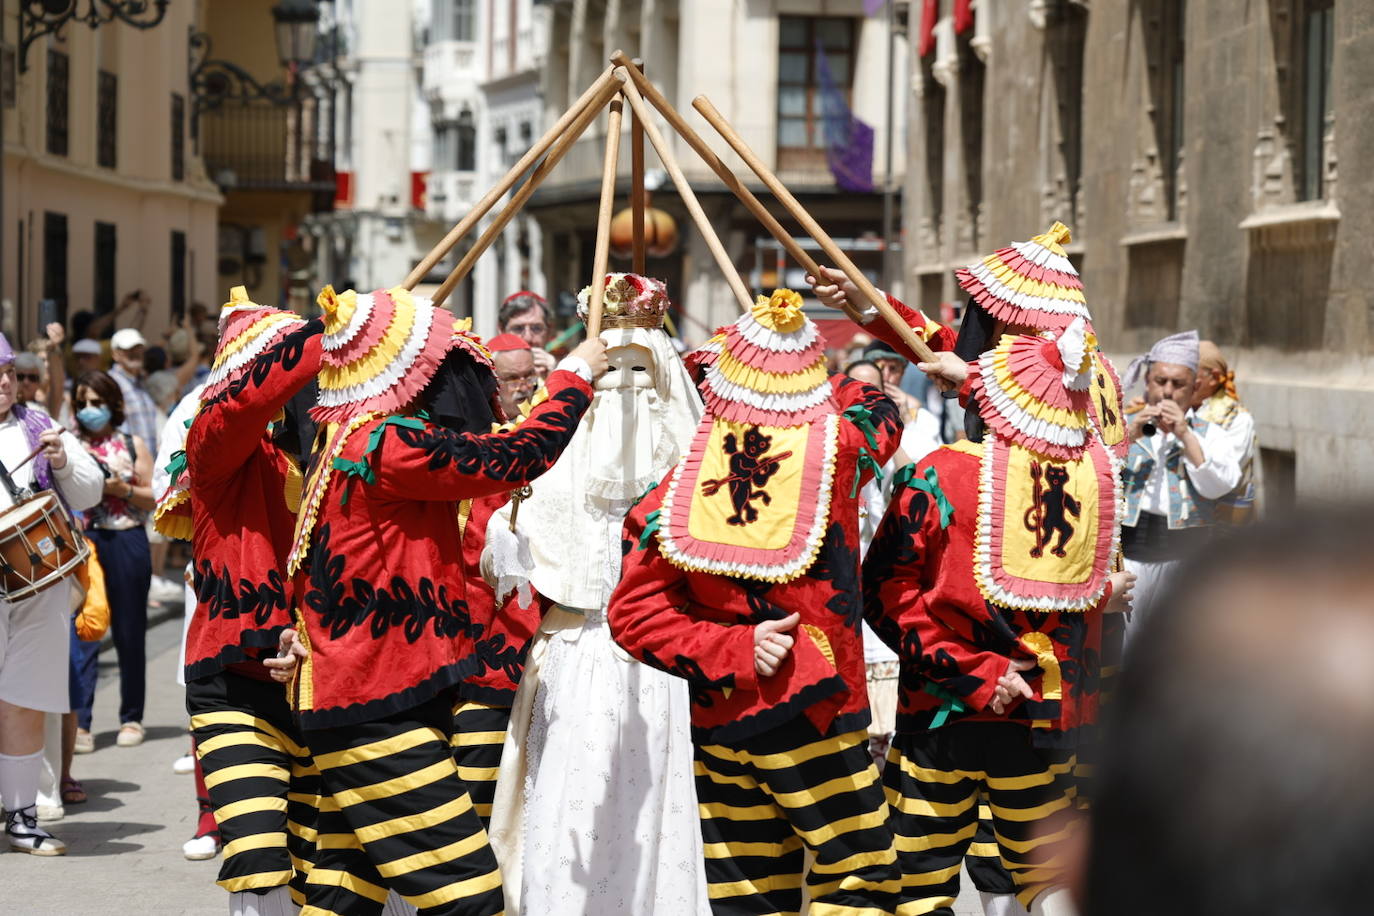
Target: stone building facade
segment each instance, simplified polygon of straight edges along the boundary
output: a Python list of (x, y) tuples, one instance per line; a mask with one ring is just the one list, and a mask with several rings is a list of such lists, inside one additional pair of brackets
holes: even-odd
[(1374, 4), (1352, 0), (1138, 0), (1129, 4), (1070, 0), (973, 0), (971, 23), (943, 0), (932, 35), (924, 36), (917, 3), (912, 12), (906, 196), (904, 271), (912, 297), (928, 310), (957, 297), (953, 269), (1013, 240), (1026, 239), (1058, 218), (1075, 230), (1070, 256), (1078, 264), (1103, 346), (1124, 360), (1166, 333), (1194, 327), (1219, 343), (1235, 370), (1242, 397), (1257, 417), (1266, 501), (1273, 507), (1298, 497), (1344, 497), (1374, 493), (1374, 285), (1367, 278), (1374, 242)]

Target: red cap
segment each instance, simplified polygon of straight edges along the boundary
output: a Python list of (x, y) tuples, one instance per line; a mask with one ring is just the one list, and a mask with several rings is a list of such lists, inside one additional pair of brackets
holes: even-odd
[(486, 342), (487, 349), (492, 353), (525, 350), (531, 350), (530, 344), (522, 338), (514, 334), (508, 333), (503, 333), (492, 338)]
[(536, 300), (541, 306), (547, 304), (545, 298), (537, 293), (529, 290), (520, 290), (508, 296), (502, 301), (502, 306), (520, 297), (531, 297)]

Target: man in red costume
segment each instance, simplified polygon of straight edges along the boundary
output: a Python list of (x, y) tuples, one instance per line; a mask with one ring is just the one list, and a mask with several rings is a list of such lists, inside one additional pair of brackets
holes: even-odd
[(292, 598), (285, 569), (300, 491), (299, 452), (308, 448), (309, 435), (296, 425), (305, 413), (290, 402), (312, 383), (320, 368), (322, 323), (248, 302), (245, 288), (235, 287), (221, 317), (221, 339), (197, 412), (188, 431), (183, 461), (173, 461), (173, 493), (188, 493), (193, 527), (193, 584), (197, 604), (187, 636), (185, 674), (193, 735), (223, 843), (223, 858), (218, 883), (231, 893), (231, 913), (274, 912), (289, 906), (288, 883), (299, 901), (309, 848), (303, 838), (315, 819), (313, 806), (298, 799), (318, 792), (317, 776), (283, 691), (261, 662), (273, 654), (282, 630), (290, 625)]
[(865, 618), (902, 660), (898, 725), (884, 773), (906, 885), (899, 914), (952, 914), (962, 862), (977, 831), (979, 797), (987, 796), (1001, 857), (1031, 913), (1065, 912), (1064, 867), (1055, 855), (1073, 825), (1075, 747), (1095, 722), (1100, 679), (1102, 611), (1115, 590), (1126, 590), (1128, 575), (1110, 573), (1119, 551), (1118, 465), (1091, 424), (1087, 410), (1093, 364), (1081, 318), (1054, 339), (1009, 335), (971, 367), (966, 392), (986, 427), (986, 440), (946, 446), (899, 474), (891, 503), (864, 562)]
[[(515, 431), (497, 434), (463, 431), (434, 388), (451, 373), (472, 373), (476, 362), (490, 380), (490, 358), (474, 340), (454, 330), (447, 314), (400, 288), (367, 294), (322, 292), (325, 330), (319, 401), (313, 415), (325, 428), (308, 477), (289, 564), (300, 591), (299, 630), (307, 653), (299, 668), (292, 698), (321, 774), (320, 849), (307, 881), (307, 913), (378, 914), (390, 887), (427, 915), (489, 916), (503, 911), (500, 872), (451, 751), (455, 687), (483, 664), (476, 645), (484, 630), (470, 615), (458, 523), (461, 502), (520, 487), (550, 467), (569, 440), (590, 400), (591, 382), (605, 367), (604, 343), (585, 342), (548, 377), (548, 396)], [(468, 408), (491, 422), (491, 408), (474, 397)]]
[[(615, 640), (638, 659), (688, 680), (692, 692), (698, 797), (711, 905), (717, 914), (798, 912), (805, 880), (815, 912), (888, 913), (896, 901), (900, 878), (879, 777), (867, 750), (868, 707), (859, 623), (857, 488), (896, 451), (901, 431), (895, 406), (878, 390), (841, 376), (827, 377), (822, 339), (791, 291), (779, 291), (716, 336), (691, 360), (706, 370), (700, 385), (707, 410), (687, 457), (630, 512), (624, 530), (622, 577), (608, 609)], [(805, 876), (804, 847), (815, 857), (810, 874)]]

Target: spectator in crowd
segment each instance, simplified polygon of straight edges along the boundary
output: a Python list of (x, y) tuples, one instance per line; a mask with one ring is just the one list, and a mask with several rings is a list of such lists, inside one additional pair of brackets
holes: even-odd
[[(59, 585), (17, 601), (0, 599), (0, 805), (5, 813), (7, 846), (12, 850), (43, 856), (63, 855), (66, 845), (38, 825), (36, 805), (43, 762), (45, 713), (66, 713), (69, 705), (62, 661), (70, 643), (70, 590)], [(57, 428), (49, 417), (18, 405), (12, 348), (0, 334), (0, 461), (12, 469), (15, 487), (52, 488), (75, 510), (93, 505), (100, 498), (100, 470), (72, 435)], [(8, 508), (15, 497), (4, 487), (0, 487), (0, 507)], [(35, 459), (25, 463), (25, 457), (42, 447)]]
[(520, 416), (520, 404), (531, 398), (539, 386), (540, 379), (535, 364), (532, 346), (523, 338), (507, 332), (490, 339), (487, 346), (492, 355), (498, 382), (498, 395), (507, 418), (513, 420)]
[(1235, 384), (1235, 376), (1217, 345), (1213, 341), (1203, 340), (1199, 342), (1199, 365), (1192, 405), (1197, 416), (1221, 427), (1230, 441), (1232, 449), (1240, 456), (1241, 478), (1237, 487), (1219, 499), (1214, 507), (1214, 521), (1226, 524), (1244, 524), (1254, 519), (1255, 499), (1254, 461), (1257, 444), (1253, 417), (1240, 400)]
[(545, 348), (553, 335), (553, 313), (544, 297), (526, 290), (511, 294), (502, 304), (498, 313), (498, 329), (501, 334), (512, 334), (521, 338), (529, 345), (538, 377), (541, 382), (554, 367), (556, 360)]
[(66, 387), (67, 376), (64, 363), (63, 344), (66, 339), (65, 328), (60, 322), (52, 322), (45, 328), (45, 336), (33, 342), (30, 348), (42, 358), (44, 365), (45, 385), (41, 397), (45, 411), (65, 428), (70, 428), (70, 412), (63, 413), (67, 406)]
[(15, 354), (13, 364), (17, 390), (16, 401), (32, 410), (37, 410), (47, 414), (48, 410), (44, 396), (46, 391), (45, 361), (34, 353), (25, 351)]
[(1336, 511), (1309, 510), (1298, 516), (1230, 530), (1185, 560), (1131, 646), (1132, 655), (1109, 710), (1095, 786), (1082, 913), (1086, 916), (1292, 916), (1346, 916), (1370, 910), (1369, 878), (1353, 857), (1333, 851), (1362, 849), (1374, 830), (1374, 782), (1368, 776), (1374, 749), (1374, 531), (1368, 505)]
[(155, 403), (144, 386), (145, 371), (144, 364), (146, 341), (141, 332), (132, 328), (122, 328), (111, 337), (111, 350), (114, 363), (108, 374), (119, 386), (123, 399), (123, 429), (142, 440), (152, 454), (156, 449), (159, 421)]
[(83, 373), (93, 371), (103, 371), (104, 357), (103, 349), (99, 341), (91, 338), (83, 338), (78, 340), (71, 346), (73, 373), (72, 378)]
[[(111, 628), (120, 671), (120, 729), (115, 743), (124, 748), (141, 744), (144, 734), (142, 723), (145, 696), (147, 607), (152, 561), (144, 522), (154, 503), (151, 485), (153, 453), (143, 437), (120, 430), (125, 420), (122, 390), (109, 373), (89, 372), (77, 377), (73, 399), (81, 442), (104, 472), (103, 499), (86, 513), (86, 535), (97, 547), (104, 573), (111, 618)], [(98, 644), (73, 643), (73, 676), (76, 682), (78, 727), (76, 750), (79, 754), (93, 748), (91, 726)]]

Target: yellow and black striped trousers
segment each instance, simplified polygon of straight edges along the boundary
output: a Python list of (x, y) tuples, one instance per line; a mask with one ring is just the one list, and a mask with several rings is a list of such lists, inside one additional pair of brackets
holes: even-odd
[(725, 745), (696, 745), (695, 771), (710, 903), (714, 914), (797, 914), (801, 908), (805, 847), (815, 860), (805, 880), (811, 901), (810, 916), (878, 916), (892, 912), (901, 883), (880, 778), (868, 751), (866, 730), (823, 736), (803, 717), (765, 733)]
[(453, 710), (453, 727), (452, 748), (459, 775), (465, 783), (484, 828), (489, 828), (504, 742), (511, 715), (511, 706), (494, 706), (470, 700), (461, 700)]
[(981, 892), (999, 895), (1014, 895), (1017, 889), (1013, 879), (1003, 863), (993, 827), (991, 809), (984, 794), (978, 805), (978, 822), (977, 829), (964, 860), (965, 867), (975, 888)]
[(486, 834), (454, 762), (451, 746), (452, 706), (448, 697), (441, 697), (381, 720), (307, 732), (323, 782), (315, 860), (306, 883), (306, 904), (301, 916), (373, 916), (381, 912), (389, 887), (428, 916), (495, 916), (504, 910), (500, 873)]
[(296, 726), (282, 685), (223, 672), (187, 683), (187, 704), (195, 745), (222, 840), (222, 863), (217, 883), (229, 891), (261, 891), (288, 884), (298, 905), (303, 900), (304, 880), (312, 855), (320, 776)]
[(980, 797), (986, 797), (1000, 860), (1015, 882), (1016, 895), (1027, 908), (1039, 894), (1063, 884), (1062, 844), (1077, 830), (1074, 760), (1069, 753), (1033, 748), (1027, 726), (1000, 722), (965, 722), (917, 733), (899, 733), (894, 739), (883, 777), (892, 814), (891, 823), (903, 872), (904, 888), (898, 916), (952, 916), (959, 889), (961, 867), (974, 842), (979, 828)]

